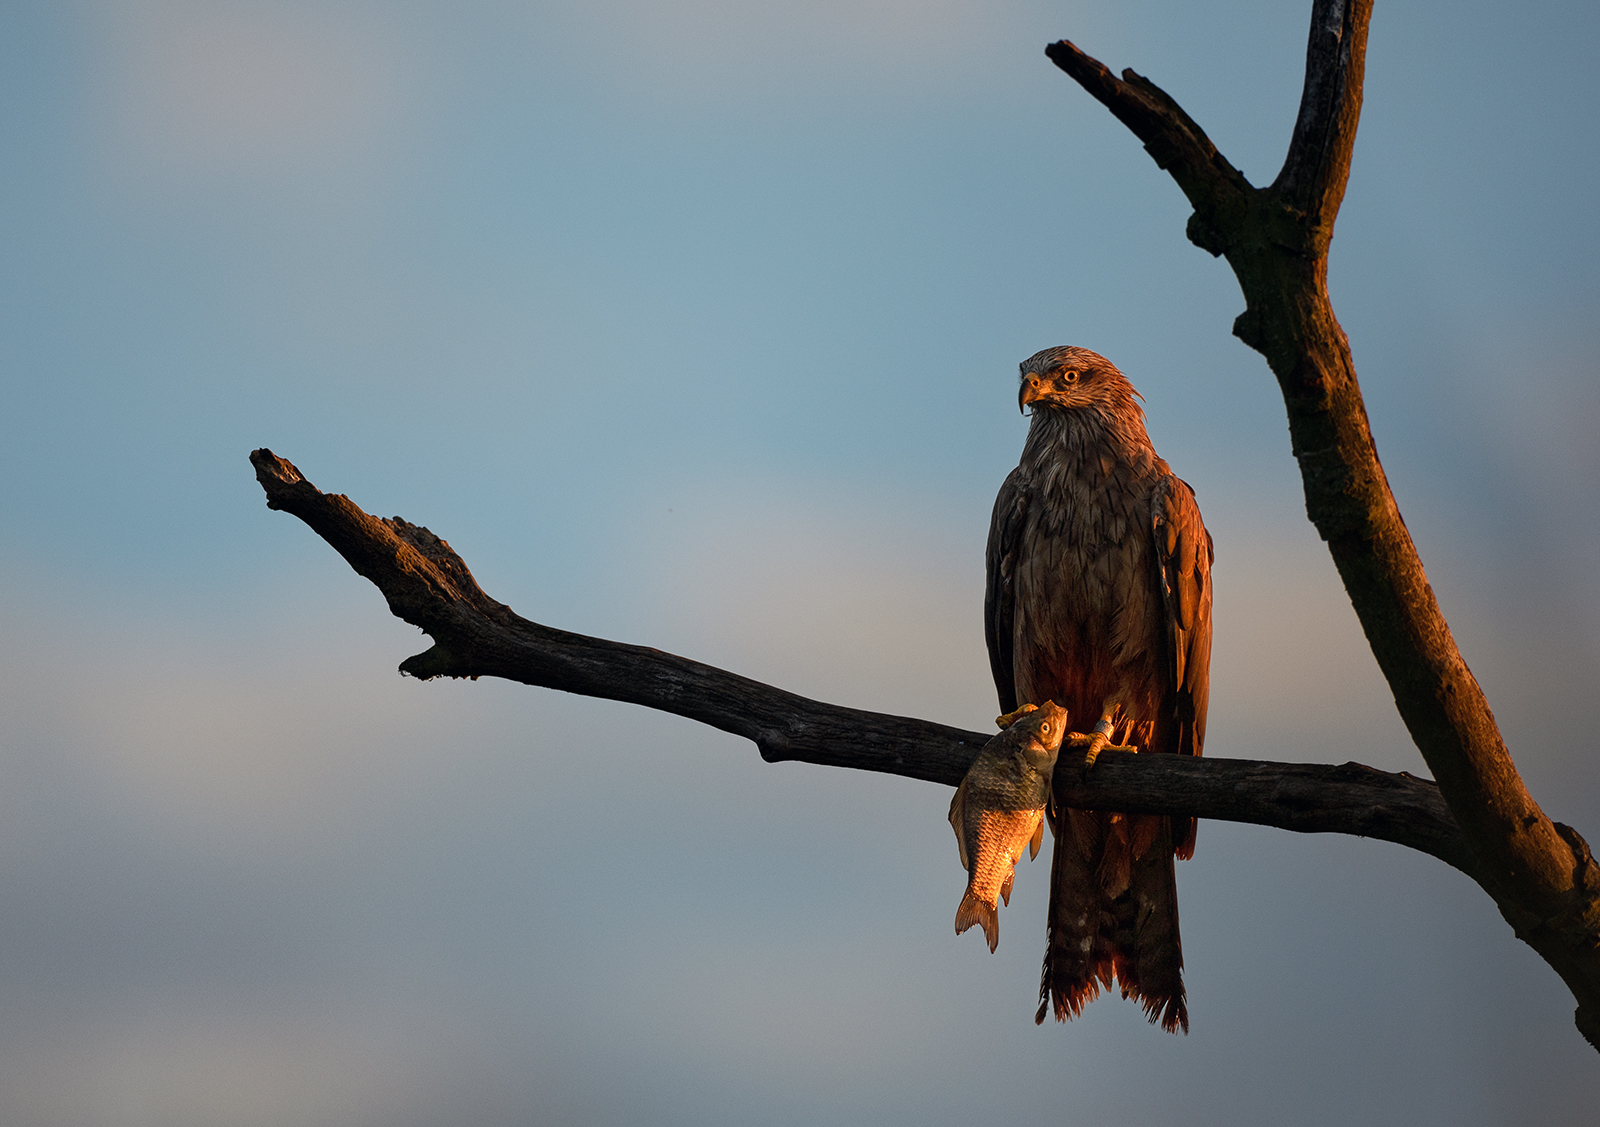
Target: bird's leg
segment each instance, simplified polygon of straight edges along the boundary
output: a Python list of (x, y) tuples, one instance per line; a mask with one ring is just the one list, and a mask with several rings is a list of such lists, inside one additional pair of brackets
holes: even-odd
[(1090, 734), (1076, 733), (1068, 733), (1064, 738), (1063, 743), (1069, 743), (1074, 747), (1083, 747), (1085, 752), (1084, 768), (1092, 767), (1100, 753), (1105, 750), (1137, 752), (1137, 747), (1130, 745), (1112, 745), (1109, 740), (1114, 727), (1114, 716), (1120, 706), (1115, 701), (1105, 705), (1102, 715)]

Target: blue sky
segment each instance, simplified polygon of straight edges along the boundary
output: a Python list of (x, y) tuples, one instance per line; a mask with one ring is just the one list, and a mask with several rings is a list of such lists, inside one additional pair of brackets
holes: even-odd
[[(1571, 998), (1472, 884), (1430, 859), (1380, 844), (1208, 823), (1179, 875), (1193, 1032), (1166, 1038), (1124, 1002), (1103, 999), (1071, 1025), (1033, 1027), (1047, 867), (1023, 865), (996, 956), (949, 926), (964, 881), (937, 786), (760, 760), (750, 745), (671, 716), (501, 683), (417, 684), (393, 668), (427, 643), (299, 522), (266, 510), (245, 455), (265, 444), (368, 510), (425, 524), (453, 543), (490, 593), (536, 621), (673, 650), (824, 699), (982, 728), (994, 711), (981, 633), (982, 544), (994, 492), (1021, 447), (1014, 365), (1042, 346), (1074, 342), (1110, 355), (1144, 393), (1155, 443), (1197, 492), (1219, 552), (1210, 754), (1422, 769), (1302, 507), (1277, 390), (1263, 362), (1228, 334), (1242, 303), (1227, 269), (1183, 240), (1184, 200), (1129, 134), (1041, 55), (1059, 37), (1162, 84), (1256, 184), (1275, 174), (1297, 106), (1308, 4), (875, 0), (407, 4), (13, 1), (0, 9), (0, 630), (0, 1119), (19, 1124), (957, 1123), (972, 1119), (1263, 1124), (1579, 1122), (1600, 1098), (1600, 1068), (1571, 1025)], [(1386, 468), (1442, 603), (1534, 792), (1551, 815), (1600, 836), (1600, 792), (1586, 712), (1600, 678), (1598, 313), (1596, 9), (1586, 4), (1380, 4), (1372, 30), (1364, 120), (1330, 271)]]

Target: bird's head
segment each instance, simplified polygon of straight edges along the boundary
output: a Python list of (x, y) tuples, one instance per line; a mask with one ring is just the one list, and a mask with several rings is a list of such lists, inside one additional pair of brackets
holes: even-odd
[(1060, 346), (1040, 351), (1020, 365), (1019, 409), (1033, 408), (1068, 411), (1085, 408), (1099, 408), (1109, 414), (1125, 412), (1138, 394), (1122, 373), (1106, 358), (1088, 349), (1072, 346)]

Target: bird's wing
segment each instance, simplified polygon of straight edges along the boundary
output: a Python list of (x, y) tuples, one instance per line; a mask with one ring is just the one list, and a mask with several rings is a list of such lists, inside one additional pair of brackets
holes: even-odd
[[(1199, 756), (1203, 749), (1209, 693), (1209, 668), (1212, 600), (1211, 567), (1214, 555), (1212, 538), (1204, 526), (1191, 488), (1178, 477), (1167, 475), (1157, 487), (1152, 498), (1152, 530), (1166, 625), (1166, 654), (1172, 691), (1171, 716), (1177, 727), (1174, 751)], [(1176, 856), (1186, 859), (1193, 854), (1197, 824), (1194, 818), (1173, 818), (1173, 839)]]
[(1212, 593), (1210, 573), (1214, 553), (1211, 537), (1203, 525), (1192, 489), (1180, 479), (1169, 474), (1156, 488), (1153, 497), (1152, 531), (1163, 599), (1167, 638), (1166, 654), (1170, 679), (1174, 689), (1173, 711), (1185, 733), (1177, 749), (1182, 754), (1200, 755), (1203, 747), (1209, 687)]
[[(1168, 474), (1155, 489), (1150, 522), (1155, 540), (1155, 558), (1162, 582), (1162, 601), (1166, 616), (1166, 662), (1173, 690), (1170, 719), (1179, 728), (1172, 748), (1185, 756), (1198, 756), (1205, 746), (1205, 710), (1211, 696), (1211, 535), (1200, 520), (1200, 510), (1190, 484)], [(1195, 818), (1173, 818), (1173, 852), (1185, 861), (1195, 854)]]
[(1026, 517), (1028, 494), (1020, 482), (1020, 466), (1006, 478), (996, 498), (986, 552), (985, 632), (991, 668), (1002, 713), (1010, 713), (1018, 707), (1013, 659), (1015, 608), (1014, 578), (1019, 544)]

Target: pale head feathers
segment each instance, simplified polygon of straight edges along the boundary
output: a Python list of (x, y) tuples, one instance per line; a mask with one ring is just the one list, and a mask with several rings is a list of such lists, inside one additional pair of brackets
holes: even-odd
[(1039, 351), (1020, 365), (1019, 407), (1033, 409), (1033, 419), (1024, 455), (1041, 453), (1044, 446), (1065, 446), (1078, 455), (1106, 444), (1124, 449), (1151, 450), (1138, 391), (1112, 362), (1092, 350), (1074, 346), (1059, 346)]

